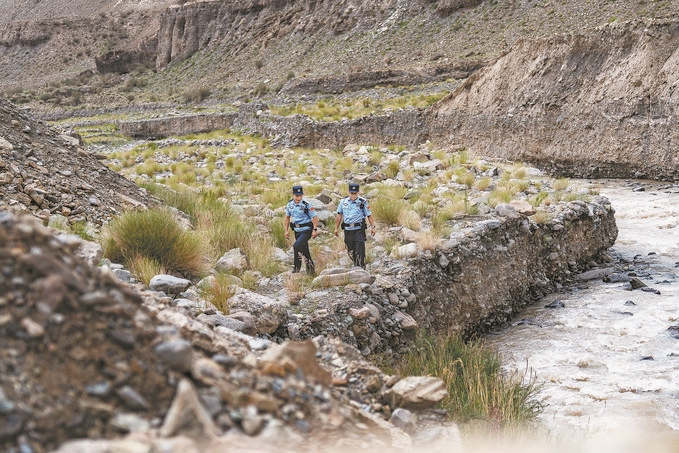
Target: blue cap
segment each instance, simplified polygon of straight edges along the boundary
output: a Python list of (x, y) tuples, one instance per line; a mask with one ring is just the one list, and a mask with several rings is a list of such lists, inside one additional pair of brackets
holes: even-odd
[(356, 193), (354, 192), (359, 192), (359, 184), (355, 183), (349, 183), (348, 188), (349, 192)]
[(296, 185), (292, 187), (292, 193), (295, 195), (302, 195), (303, 193), (303, 189), (301, 185)]

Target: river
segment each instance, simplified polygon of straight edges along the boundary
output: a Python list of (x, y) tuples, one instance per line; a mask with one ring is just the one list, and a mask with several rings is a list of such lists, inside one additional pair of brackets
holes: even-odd
[[(649, 447), (657, 436), (673, 436), (671, 451), (679, 451), (679, 342), (669, 334), (668, 327), (679, 325), (679, 284), (677, 263), (679, 259), (679, 185), (649, 181), (596, 180), (572, 182), (599, 188), (599, 194), (609, 197), (614, 208), (619, 234), (611, 253), (630, 261), (640, 280), (660, 293), (627, 289), (627, 283), (605, 283), (600, 279), (587, 281), (575, 288), (550, 295), (527, 307), (509, 327), (488, 336), (486, 341), (498, 349), (508, 370), (529, 370), (541, 387), (539, 397), (544, 401), (544, 410), (539, 420), (551, 439), (595, 451), (606, 448), (616, 451), (660, 451)], [(557, 300), (563, 302), (563, 308), (544, 308)]]

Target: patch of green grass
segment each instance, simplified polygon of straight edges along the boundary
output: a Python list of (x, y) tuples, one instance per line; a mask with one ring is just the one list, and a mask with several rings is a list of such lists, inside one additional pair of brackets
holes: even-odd
[(228, 274), (221, 273), (217, 273), (205, 279), (204, 279), (200, 288), (200, 293), (203, 298), (212, 304), (223, 313), (228, 315), (230, 311), (230, 308), (228, 304), (228, 299), (235, 295), (237, 288), (234, 282), (234, 277)]
[(540, 209), (536, 211), (534, 215), (531, 216), (531, 219), (535, 221), (536, 223), (541, 224), (545, 224), (549, 223), (552, 219), (552, 214), (545, 210)]
[(131, 260), (128, 264), (131, 274), (135, 276), (141, 282), (148, 286), (152, 278), (157, 275), (166, 273), (167, 271), (155, 260), (151, 258), (138, 255)]
[(283, 249), (287, 249), (287, 241), (285, 237), (285, 230), (282, 218), (274, 218), (269, 221), (269, 227), (273, 240), (275, 246)]
[(372, 213), (376, 219), (390, 225), (399, 225), (402, 218), (406, 212), (410, 210), (410, 205), (406, 200), (384, 196), (380, 196), (371, 201), (370, 207)]
[(542, 191), (530, 198), (530, 202), (532, 206), (536, 208), (540, 206), (542, 203), (549, 195), (547, 192)]
[(391, 160), (387, 165), (385, 169), (385, 175), (389, 178), (394, 178), (397, 176), (400, 169), (400, 165), (398, 160)]
[(503, 372), (500, 355), (486, 346), (483, 341), (463, 341), (460, 337), (434, 338), (422, 332), (409, 353), (402, 359), (397, 371), (403, 375), (429, 375), (441, 378), (446, 384), (448, 395), (441, 404), (456, 421), (463, 423), (476, 419), (487, 420), (493, 427), (510, 428), (534, 421), (542, 410), (542, 403), (536, 398), (540, 387), (535, 384), (534, 376), (509, 375)]
[(271, 106), (271, 112), (276, 115), (287, 116), (298, 114), (305, 115), (317, 121), (339, 121), (345, 119), (355, 119), (374, 114), (381, 114), (398, 109), (411, 108), (423, 109), (432, 105), (445, 96), (448, 93), (442, 92), (441, 93), (416, 95), (406, 95), (376, 100), (361, 97), (348, 100), (323, 99), (311, 104), (305, 104), (297, 103), (292, 105), (276, 106)]
[(567, 178), (558, 178), (553, 184), (553, 189), (556, 191), (561, 191), (566, 190), (569, 186), (571, 181)]
[(157, 196), (170, 205), (187, 214), (192, 225), (207, 247), (207, 257), (210, 262), (216, 262), (223, 254), (232, 249), (239, 248), (245, 253), (252, 268), (270, 276), (279, 272), (279, 265), (271, 260), (274, 246), (279, 243), (275, 238), (275, 234), (282, 235), (281, 243), (285, 244), (284, 233), (282, 229), (282, 220), (279, 220), (280, 226), (273, 226), (271, 234), (262, 234), (256, 225), (235, 214), (230, 204), (224, 199), (220, 198), (213, 192), (208, 191), (200, 193), (189, 190), (172, 190), (154, 184), (145, 186), (149, 192)]
[(129, 266), (140, 257), (153, 261), (168, 272), (176, 272), (188, 278), (197, 277), (205, 273), (204, 251), (202, 239), (192, 231), (184, 230), (173, 213), (168, 208), (156, 208), (147, 210), (128, 212), (112, 220), (106, 230), (103, 241), (104, 257)]

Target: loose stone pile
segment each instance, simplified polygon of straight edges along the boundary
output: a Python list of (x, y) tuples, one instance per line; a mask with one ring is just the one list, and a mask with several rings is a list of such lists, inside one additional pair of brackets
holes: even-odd
[(11, 206), (17, 209), (29, 211), (38, 217), (47, 220), (53, 213), (65, 216), (71, 224), (89, 222), (94, 225), (101, 225), (112, 217), (121, 213), (126, 209), (152, 204), (153, 200), (137, 185), (109, 169), (98, 159), (83, 148), (78, 137), (55, 129), (22, 113), (5, 100), (0, 99), (0, 208)]
[[(148, 290), (136, 291), (107, 268), (93, 267), (73, 252), (81, 244), (72, 236), (56, 236), (33, 217), (3, 211), (0, 216), (0, 445), (5, 450), (45, 452), (63, 445), (60, 451), (106, 451), (116, 442), (120, 451), (135, 451), (137, 444), (176, 451), (189, 443), (193, 449), (205, 444), (219, 444), (227, 441), (245, 445), (252, 438), (255, 445), (277, 445), (284, 440), (289, 449), (299, 451), (313, 438), (340, 447), (371, 444), (396, 448), (409, 448), (418, 435), (414, 412), (431, 409), (446, 393), (440, 379), (388, 376), (364, 359), (354, 347), (331, 337), (277, 344), (260, 337), (248, 336), (221, 324), (215, 312), (200, 310), (200, 317), (188, 306), (164, 292)], [(77, 438), (119, 438), (127, 432), (144, 435), (121, 441), (69, 441)], [(454, 426), (436, 438), (457, 439)], [(388, 424), (383, 414), (391, 414), (396, 424)], [(395, 426), (409, 420), (404, 426), (413, 436)]]

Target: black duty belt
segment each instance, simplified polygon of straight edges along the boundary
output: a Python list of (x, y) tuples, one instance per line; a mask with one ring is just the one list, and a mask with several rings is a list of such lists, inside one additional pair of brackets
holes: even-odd
[(313, 223), (308, 223), (300, 224), (292, 223), (293, 228), (296, 228), (309, 227), (313, 226)]
[(345, 228), (346, 227), (350, 227), (361, 226), (363, 225), (363, 222), (358, 222), (360, 223), (344, 223)]

